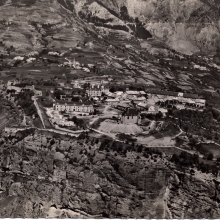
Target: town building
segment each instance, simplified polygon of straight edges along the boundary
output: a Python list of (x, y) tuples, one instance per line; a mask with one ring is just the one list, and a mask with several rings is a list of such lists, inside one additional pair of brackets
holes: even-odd
[(99, 98), (98, 97), (94, 97), (93, 100), (94, 102), (98, 102), (99, 100)]
[(86, 92), (82, 89), (78, 88), (74, 88), (70, 91), (73, 93), (71, 93), (73, 97), (82, 97), (86, 96)]
[(130, 108), (126, 109), (122, 114), (121, 117), (121, 123), (126, 124), (140, 124), (141, 121), (140, 112), (138, 109), (134, 108)]
[(120, 103), (115, 106), (117, 109), (125, 111), (126, 109), (130, 107), (128, 103)]
[(35, 96), (43, 96), (43, 94), (41, 90), (36, 89), (34, 85), (33, 85), (31, 90), (33, 91)]
[(148, 94), (148, 99), (151, 99), (155, 101), (156, 102), (163, 102), (167, 101), (176, 100), (181, 103), (186, 104), (186, 103), (190, 104), (194, 104), (200, 107), (204, 107), (206, 102), (206, 100), (201, 97), (197, 94), (184, 93), (178, 92), (167, 91), (157, 90), (152, 90), (154, 91), (150, 91), (146, 94)]
[(73, 87), (74, 88), (82, 88), (79, 82), (80, 81), (72, 81), (71, 84)]
[(135, 102), (133, 103), (145, 102), (146, 100), (147, 99), (143, 96), (137, 97), (139, 96), (132, 95), (134, 96), (129, 96), (128, 98), (129, 100)]
[(7, 96), (5, 93), (4, 98), (11, 102), (15, 102), (17, 97), (17, 94), (15, 94), (9, 93)]
[(74, 112), (91, 113), (95, 112), (94, 111), (94, 108), (91, 102), (70, 102), (66, 103), (65, 101), (60, 101), (53, 104), (53, 109), (60, 112), (74, 113)]
[(148, 112), (146, 113), (151, 114), (157, 114), (159, 111), (159, 107), (154, 105), (152, 105), (148, 107)]
[(16, 79), (17, 80), (10, 80), (7, 82), (7, 86), (14, 86), (20, 84), (20, 80)]
[(98, 97), (102, 96), (102, 90), (100, 86), (98, 85), (94, 86), (96, 85), (92, 85), (91, 87), (86, 90), (86, 91), (88, 95), (88, 96), (93, 97)]
[(142, 111), (143, 111), (147, 110), (148, 106), (148, 104), (143, 102), (141, 102), (137, 104), (137, 108)]
[(99, 97), (103, 95), (101, 94), (107, 94), (109, 91), (109, 87), (106, 85), (100, 84), (94, 85), (96, 84), (91, 84), (91, 85), (86, 91), (88, 95), (88, 96), (93, 97)]
[(121, 97), (122, 96), (124, 92), (122, 91), (118, 91), (116, 92), (115, 93), (116, 97)]
[(8, 85), (7, 87), (7, 91), (11, 92), (12, 93), (19, 94), (22, 90), (22, 88), (17, 86), (12, 85)]
[(140, 92), (138, 91), (131, 91), (129, 90), (125, 92), (127, 95), (140, 95)]
[(109, 98), (105, 100), (105, 103), (107, 103), (107, 105), (116, 106), (120, 101), (118, 98), (112, 99)]
[(25, 87), (15, 86), (19, 84), (13, 85), (13, 83), (11, 82), (7, 84), (7, 90), (9, 91), (13, 91), (13, 93), (18, 94), (25, 91), (33, 91), (35, 96), (42, 96), (42, 91), (36, 89), (34, 85), (30, 86), (23, 86)]
[(64, 101), (71, 102), (73, 97), (71, 96), (73, 95), (60, 95), (60, 100)]
[(0, 81), (0, 93), (3, 93), (6, 89), (6, 85), (1, 79)]
[(106, 94), (108, 98), (116, 98), (118, 96), (114, 93), (109, 92)]
[(35, 96), (42, 96), (43, 95), (41, 90), (37, 90), (33, 84), (32, 86), (19, 87), (21, 88), (20, 92), (27, 91), (33, 91)]

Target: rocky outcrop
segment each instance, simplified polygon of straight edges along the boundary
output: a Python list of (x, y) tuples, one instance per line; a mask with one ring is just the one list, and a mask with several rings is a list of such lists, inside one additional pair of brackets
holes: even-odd
[(42, 135), (35, 134), (27, 137), (13, 146), (5, 144), (1, 149), (1, 154), (5, 157), (1, 157), (0, 188), (0, 215), (3, 217), (28, 217), (32, 218), (37, 217), (98, 217), (127, 217), (138, 218), (165, 217), (164, 210), (165, 204), (162, 198), (166, 189), (166, 184), (170, 174), (164, 166), (160, 168), (148, 162), (147, 159), (141, 158), (131, 162), (129, 157), (123, 157), (112, 152), (108, 153), (104, 152), (98, 150), (100, 145), (96, 140), (96, 143), (86, 140), (60, 140), (51, 136), (46, 138)]
[(215, 181), (210, 180), (210, 182), (206, 183), (200, 179), (194, 177), (183, 173), (177, 172), (176, 174), (175, 171), (171, 177), (170, 176), (169, 183), (169, 196), (167, 201), (167, 205), (169, 210), (172, 214), (172, 218), (218, 218), (220, 213), (219, 204), (219, 189), (218, 185), (216, 185)]

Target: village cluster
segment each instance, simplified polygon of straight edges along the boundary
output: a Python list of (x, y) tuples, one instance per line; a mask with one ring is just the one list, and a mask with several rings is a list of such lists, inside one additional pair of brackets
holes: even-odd
[[(207, 101), (196, 94), (166, 91), (153, 88), (145, 91), (134, 91), (127, 88), (123, 91), (117, 91), (111, 92), (111, 82), (107, 80), (97, 81), (93, 80), (82, 80), (74, 81), (74, 80), (70, 83), (59, 83), (57, 87), (49, 87), (49, 95), (52, 101), (52, 106), (45, 108), (45, 111), (49, 120), (54, 127), (55, 128), (70, 128), (76, 125), (71, 118), (76, 117), (82, 118), (87, 117), (93, 118), (95, 114), (97, 118), (100, 114), (108, 116), (108, 112), (101, 112), (97, 110), (97, 106), (101, 106), (105, 109), (110, 108), (117, 110), (117, 115), (112, 115), (110, 116), (116, 118), (118, 123), (125, 124), (141, 124), (142, 115), (154, 115), (159, 114), (165, 118), (168, 111), (168, 107), (172, 106), (179, 110), (187, 108), (188, 109), (192, 109), (203, 110)], [(5, 99), (16, 103), (16, 96), (23, 91), (32, 91), (34, 95), (33, 99), (36, 105), (40, 97), (44, 99), (45, 93), (43, 86), (40, 89), (33, 85), (29, 86), (20, 84), (22, 83), (18, 80), (9, 80), (6, 85), (1, 81), (1, 90)], [(41, 114), (38, 106), (35, 107), (39, 110), (37, 114)]]

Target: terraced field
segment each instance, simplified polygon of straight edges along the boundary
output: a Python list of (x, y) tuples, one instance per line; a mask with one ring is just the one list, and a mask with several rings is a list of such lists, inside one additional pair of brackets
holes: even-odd
[(2, 114), (1, 112), (0, 117), (0, 132), (3, 130), (8, 123), (8, 120), (3, 112)]

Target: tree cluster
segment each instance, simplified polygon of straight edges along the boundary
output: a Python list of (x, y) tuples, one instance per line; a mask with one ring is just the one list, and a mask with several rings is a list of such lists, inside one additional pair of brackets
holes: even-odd
[(34, 94), (32, 91), (26, 91), (19, 93), (17, 97), (18, 103), (18, 105), (20, 105), (24, 111), (26, 115), (30, 116), (35, 115), (37, 115), (37, 111), (33, 101), (31, 98)]
[(211, 108), (207, 109), (203, 110), (205, 111), (198, 111), (187, 109), (172, 111), (173, 118), (177, 118), (180, 127), (187, 133), (202, 136), (210, 140), (214, 140), (217, 141), (219, 140), (218, 135), (219, 137), (220, 127), (220, 113), (214, 109)]
[[(195, 167), (199, 170), (204, 173), (211, 173), (216, 176), (218, 175), (218, 168), (216, 165), (212, 165), (204, 163), (205, 162), (200, 162), (199, 157), (197, 154), (192, 155), (186, 152), (181, 152), (180, 155), (178, 155), (174, 153), (171, 159), (171, 162), (175, 163), (178, 166), (176, 167), (182, 169), (186, 168)], [(211, 159), (211, 154), (209, 156), (210, 158), (208, 159)]]

